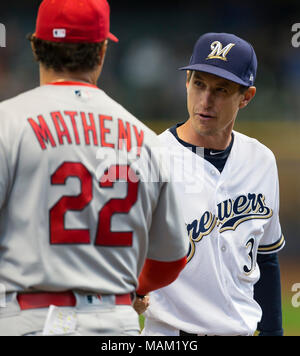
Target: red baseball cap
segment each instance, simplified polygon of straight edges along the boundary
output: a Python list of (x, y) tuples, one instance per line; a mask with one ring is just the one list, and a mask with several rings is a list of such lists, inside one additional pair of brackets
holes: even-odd
[(43, 0), (39, 7), (36, 25), (35, 37), (44, 40), (55, 42), (67, 42), (76, 43), (87, 42), (92, 43), (101, 42), (108, 39), (118, 43), (118, 38), (109, 32), (110, 22), (110, 8), (107, 0)]

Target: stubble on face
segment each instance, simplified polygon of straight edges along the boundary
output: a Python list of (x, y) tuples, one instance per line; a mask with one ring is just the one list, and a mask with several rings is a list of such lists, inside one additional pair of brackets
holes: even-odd
[(239, 108), (239, 103), (241, 99), (241, 94), (239, 91), (239, 85), (227, 80), (208, 73), (194, 72), (190, 80), (187, 84), (187, 99), (189, 119), (186, 123), (186, 134), (190, 135), (190, 140), (197, 141), (201, 141), (201, 137), (205, 140), (214, 141), (225, 140), (230, 137)]

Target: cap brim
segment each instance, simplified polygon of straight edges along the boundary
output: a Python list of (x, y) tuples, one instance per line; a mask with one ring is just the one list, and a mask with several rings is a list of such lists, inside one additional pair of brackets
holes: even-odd
[(237, 76), (221, 68), (212, 65), (200, 64), (194, 64), (196, 65), (191, 65), (184, 67), (179, 68), (179, 70), (185, 70), (200, 71), (212, 74), (234, 82), (248, 87), (250, 84), (242, 80)]
[(111, 33), (109, 31), (108, 35), (108, 39), (109, 39), (114, 42), (119, 42), (119, 39)]

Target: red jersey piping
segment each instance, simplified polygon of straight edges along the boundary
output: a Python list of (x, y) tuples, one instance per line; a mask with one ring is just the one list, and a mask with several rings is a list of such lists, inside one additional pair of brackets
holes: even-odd
[(48, 85), (58, 85), (75, 86), (84, 86), (91, 87), (99, 89), (96, 85), (91, 84), (87, 83), (72, 81), (63, 81), (61, 82), (52, 82), (45, 84)]

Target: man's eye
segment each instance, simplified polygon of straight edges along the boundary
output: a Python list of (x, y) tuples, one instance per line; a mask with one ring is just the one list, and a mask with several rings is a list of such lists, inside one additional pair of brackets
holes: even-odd
[(196, 80), (194, 83), (195, 85), (200, 87), (204, 85), (203, 82)]
[(219, 87), (221, 88), (217, 88), (217, 90), (218, 92), (227, 93), (227, 89), (225, 88)]

